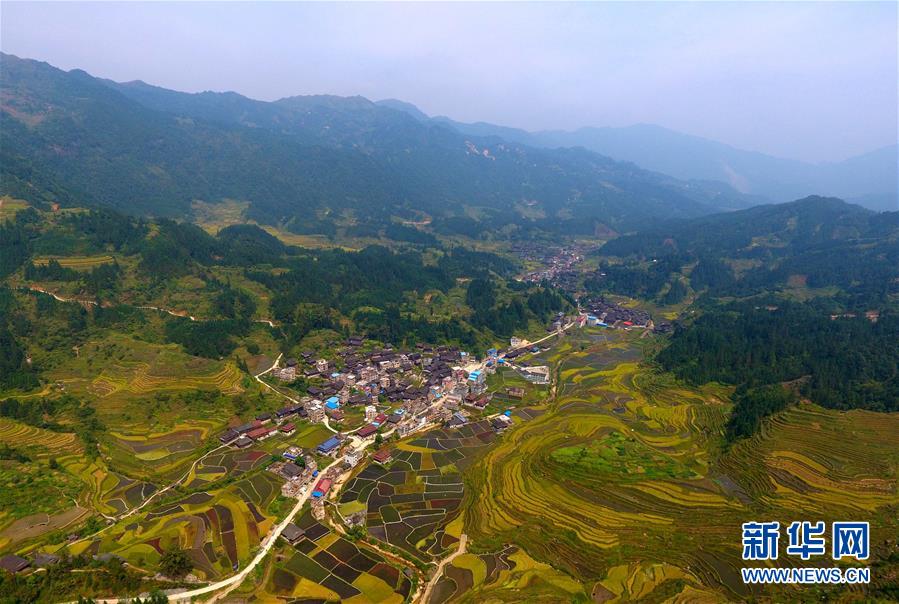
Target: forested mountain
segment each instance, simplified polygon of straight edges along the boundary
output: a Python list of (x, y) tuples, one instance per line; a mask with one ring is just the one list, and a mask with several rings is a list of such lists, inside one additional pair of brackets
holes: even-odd
[[(882, 301), (899, 290), (899, 212), (876, 213), (834, 198), (809, 197), (792, 203), (763, 206), (735, 212), (675, 222), (610, 241), (600, 250), (603, 255), (629, 258), (631, 263), (641, 263), (648, 274), (667, 272), (659, 277), (664, 281), (670, 273), (686, 267), (694, 290), (708, 290), (716, 295), (749, 295), (791, 286), (818, 288), (837, 287), (844, 293), (857, 296), (861, 305), (869, 304), (875, 299)], [(613, 276), (622, 273), (621, 268), (611, 268)]]
[(4, 55), (2, 74), (2, 192), (34, 201), (106, 205), (141, 214), (184, 215), (194, 200), (214, 202), (232, 198), (250, 202), (249, 216), (261, 222), (282, 223), (299, 232), (328, 230), (323, 224), (337, 221), (386, 223), (390, 216), (421, 218), (422, 211), (432, 217), (435, 231), (473, 235), (506, 227), (591, 234), (597, 229), (628, 230), (664, 218), (700, 216), (718, 208), (745, 205), (745, 198), (726, 185), (681, 181), (581, 149), (539, 149), (499, 140), (470, 137), (438, 123), (423, 123), (400, 111), (357, 97), (294, 97), (267, 104), (232, 93), (181, 94), (136, 82), (121, 84), (96, 79), (82, 71), (64, 72), (46, 64)]
[(736, 407), (726, 433), (732, 439), (752, 434), (765, 416), (778, 411), (803, 396), (820, 405), (840, 409), (863, 408), (882, 411), (899, 411), (899, 212), (876, 213), (834, 198), (813, 197), (786, 204), (763, 206), (742, 211), (677, 222), (614, 240), (602, 247), (600, 253), (617, 261), (604, 263), (587, 284), (589, 288), (643, 297), (663, 297), (688, 280), (694, 299), (692, 319), (682, 322), (657, 358), (661, 366), (695, 385), (715, 381), (737, 385)]

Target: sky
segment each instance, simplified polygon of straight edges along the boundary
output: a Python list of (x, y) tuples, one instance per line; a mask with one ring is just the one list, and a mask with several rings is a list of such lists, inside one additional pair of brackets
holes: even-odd
[(4, 52), (45, 61), (63, 69), (81, 68), (96, 76), (122, 81), (139, 80), (180, 91), (231, 90), (263, 101), (301, 94), (361, 95), (371, 99), (396, 98), (413, 103), (430, 115), (445, 115), (462, 122), (482, 121), (534, 130), (651, 123), (772, 155), (809, 161), (835, 161), (897, 142), (897, 47), (897, 3), (710, 3), (400, 3), (26, 3), (0, 2), (0, 47)]

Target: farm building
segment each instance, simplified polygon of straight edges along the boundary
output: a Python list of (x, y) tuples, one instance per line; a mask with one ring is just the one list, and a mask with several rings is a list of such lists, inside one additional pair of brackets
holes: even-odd
[(293, 545), (305, 537), (305, 530), (290, 522), (284, 529), (281, 534), (287, 542)]
[(323, 455), (327, 455), (336, 452), (340, 445), (340, 441), (335, 435), (322, 443), (317, 447), (318, 452)]

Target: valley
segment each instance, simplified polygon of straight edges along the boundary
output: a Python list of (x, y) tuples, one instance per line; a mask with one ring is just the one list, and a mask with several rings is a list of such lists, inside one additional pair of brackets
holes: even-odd
[[(294, 96), (209, 91), (191, 74), (189, 92), (109, 76), (130, 65), (95, 74), (7, 53), (0, 55), (0, 604), (252, 604), (661, 603), (899, 602), (899, 211), (882, 209), (894, 199), (895, 145), (827, 165), (781, 159), (650, 126), (533, 131), (432, 117), (408, 102), (322, 94), (294, 95), (316, 60), (275, 79)], [(583, 98), (598, 111), (626, 96), (631, 85)], [(589, 75), (582, 67), (544, 88), (554, 92)], [(495, 72), (463, 104), (476, 107)], [(497, 52), (477, 39), (478, 64)], [(535, 78), (552, 52), (530, 66), (525, 82)], [(372, 86), (395, 69), (366, 72)], [(441, 41), (428, 27), (406, 33)], [(722, 122), (756, 130), (746, 117)], [(813, 145), (794, 134), (781, 144)], [(234, 60), (252, 52), (235, 43)], [(572, 14), (606, 4), (570, 6)], [(251, 70), (272, 79), (266, 63)], [(550, 102), (536, 94), (526, 106)]]

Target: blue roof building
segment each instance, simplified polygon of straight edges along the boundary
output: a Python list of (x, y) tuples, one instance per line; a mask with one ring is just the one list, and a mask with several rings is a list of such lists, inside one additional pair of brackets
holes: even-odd
[(334, 451), (339, 447), (340, 443), (336, 436), (334, 436), (325, 441), (318, 446), (317, 449), (320, 454), (328, 454)]

